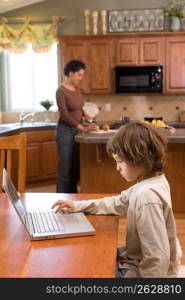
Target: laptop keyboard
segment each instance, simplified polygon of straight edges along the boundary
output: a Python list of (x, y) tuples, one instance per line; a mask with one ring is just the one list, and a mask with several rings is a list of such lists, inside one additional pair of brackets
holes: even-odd
[(57, 220), (57, 216), (55, 212), (53, 211), (49, 211), (34, 211), (31, 213), (33, 220), (33, 224), (35, 228), (36, 232), (48, 232), (59, 231), (64, 230), (62, 223)]

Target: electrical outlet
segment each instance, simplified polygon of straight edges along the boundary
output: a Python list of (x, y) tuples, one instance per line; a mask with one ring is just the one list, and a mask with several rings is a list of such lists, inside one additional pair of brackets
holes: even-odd
[(109, 112), (107, 111), (111, 111), (111, 105), (112, 104), (108, 103), (107, 104), (106, 103), (104, 107), (105, 111)]

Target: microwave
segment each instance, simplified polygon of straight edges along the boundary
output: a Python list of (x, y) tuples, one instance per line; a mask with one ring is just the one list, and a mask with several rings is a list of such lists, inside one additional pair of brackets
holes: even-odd
[(133, 66), (135, 67), (127, 66), (116, 66), (115, 69), (115, 93), (149, 93), (147, 92), (156, 93), (162, 93), (163, 89), (163, 67), (161, 66)]

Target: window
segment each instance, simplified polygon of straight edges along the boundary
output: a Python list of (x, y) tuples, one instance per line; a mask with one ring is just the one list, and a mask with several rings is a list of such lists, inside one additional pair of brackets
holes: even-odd
[(40, 110), (41, 108), (39, 102), (43, 100), (48, 99), (55, 102), (55, 95), (59, 80), (58, 79), (58, 65), (57, 44), (53, 44), (53, 45), (50, 51), (42, 53), (36, 53), (32, 50), (32, 46), (29, 45), (27, 50), (21, 54), (17, 54), (4, 51), (4, 69), (6, 69), (4, 73), (5, 77), (5, 81), (6, 91), (4, 94), (5, 110), (11, 111), (32, 110)]

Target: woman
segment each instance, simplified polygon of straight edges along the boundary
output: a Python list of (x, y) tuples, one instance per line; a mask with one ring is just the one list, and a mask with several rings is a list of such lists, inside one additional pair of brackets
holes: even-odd
[(79, 156), (79, 144), (75, 142), (75, 135), (80, 131), (85, 132), (91, 130), (96, 130), (96, 126), (93, 123), (88, 126), (84, 127), (81, 123), (83, 116), (87, 118), (89, 117), (83, 112), (84, 100), (79, 89), (79, 85), (83, 77), (85, 69), (85, 64), (78, 60), (72, 60), (66, 64), (64, 70), (65, 80), (57, 90), (56, 93), (56, 98), (59, 111), (59, 119), (56, 132), (56, 139), (59, 156), (59, 162), (57, 184), (57, 192), (62, 193), (76, 193), (80, 175)]

